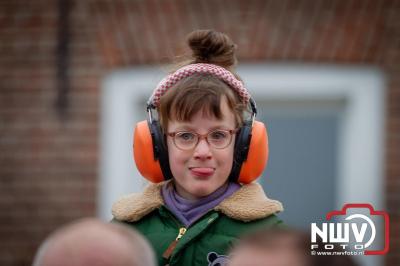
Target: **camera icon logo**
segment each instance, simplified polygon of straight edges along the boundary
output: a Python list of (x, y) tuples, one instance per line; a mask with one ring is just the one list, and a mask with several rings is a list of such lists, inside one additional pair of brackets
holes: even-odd
[[(336, 210), (329, 212), (326, 216), (326, 221), (332, 221), (335, 216), (342, 218), (342, 222), (330, 222), (323, 223), (320, 227), (315, 223), (311, 223), (311, 249), (314, 250), (338, 250), (345, 251), (349, 249), (355, 250), (354, 255), (358, 255), (362, 254), (367, 255), (383, 255), (389, 252), (389, 216), (387, 212), (375, 210), (371, 204), (365, 203), (353, 203), (351, 204), (345, 204), (341, 210)], [(384, 243), (382, 248), (378, 249), (371, 249), (377, 238), (376, 235), (383, 233)], [(378, 218), (383, 219), (383, 232), (377, 232), (377, 228), (378, 228), (372, 218)], [(366, 209), (369, 214), (357, 213), (361, 209)], [(318, 235), (321, 241), (316, 240)], [(339, 253), (336, 251), (332, 253)], [(344, 254), (349, 254), (347, 253), (341, 252)], [(351, 210), (353, 213), (349, 213)]]

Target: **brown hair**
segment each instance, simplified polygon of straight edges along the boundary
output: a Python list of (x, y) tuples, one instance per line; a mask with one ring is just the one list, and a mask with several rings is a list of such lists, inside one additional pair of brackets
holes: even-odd
[[(243, 113), (246, 108), (237, 94), (224, 82), (218, 78), (210, 74), (195, 74), (181, 80), (166, 92), (161, 98), (158, 110), (160, 122), (162, 129), (166, 132), (168, 125), (168, 120), (189, 121), (197, 112), (202, 111), (205, 116), (213, 116), (218, 119), (222, 119), (223, 115), (220, 110), (221, 100), (226, 99), (229, 108), (235, 114), (236, 126), (241, 126), (243, 122)], [(236, 45), (232, 41), (226, 34), (210, 30), (197, 30), (190, 33), (187, 37), (187, 43), (193, 53), (189, 58), (180, 62), (175, 65), (175, 69), (193, 63), (208, 63), (218, 65), (227, 69), (239, 79), (239, 77), (234, 71), (234, 67), (237, 62), (235, 54)]]

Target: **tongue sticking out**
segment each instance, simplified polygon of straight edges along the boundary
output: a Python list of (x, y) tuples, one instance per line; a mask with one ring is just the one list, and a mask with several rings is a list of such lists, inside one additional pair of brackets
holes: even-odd
[(196, 167), (192, 168), (190, 169), (192, 170), (200, 173), (209, 174), (210, 174), (214, 172), (214, 169), (212, 168)]
[(215, 170), (212, 168), (196, 167), (192, 168), (191, 169), (192, 173), (194, 173), (196, 175), (204, 176), (208, 176), (213, 174)]

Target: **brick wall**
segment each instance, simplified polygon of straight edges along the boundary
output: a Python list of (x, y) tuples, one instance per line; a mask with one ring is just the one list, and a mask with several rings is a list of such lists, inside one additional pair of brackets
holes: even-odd
[(95, 215), (98, 160), (99, 98), (99, 87), (102, 77), (110, 71), (142, 64), (156, 64), (164, 62), (183, 49), (181, 45), (186, 34), (196, 28), (213, 28), (228, 33), (239, 46), (239, 61), (244, 62), (274, 62), (335, 63), (340, 64), (375, 65), (383, 69), (388, 79), (386, 138), (386, 204), (391, 217), (391, 252), (386, 258), (386, 266), (400, 264), (400, 128), (400, 0), (367, 0), (331, 1), (315, 0), (249, 1), (207, 0), (203, 1), (187, 0), (166, 1), (158, 0), (139, 1), (117, 0), (104, 0), (70, 1), (68, 70), (69, 86), (65, 115), (60, 115), (55, 106), (59, 88), (57, 66), (59, 62), (57, 33), (59, 29), (58, 1), (43, 0), (39, 1), (1, 0), (0, 7), (0, 265), (28, 265), (38, 245), (51, 230), (78, 217)]

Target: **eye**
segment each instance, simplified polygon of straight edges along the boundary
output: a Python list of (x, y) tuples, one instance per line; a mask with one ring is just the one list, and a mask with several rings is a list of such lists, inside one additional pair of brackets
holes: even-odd
[(192, 141), (195, 137), (195, 135), (193, 133), (189, 132), (179, 132), (178, 134), (177, 132), (176, 138), (180, 141)]
[(225, 131), (219, 130), (215, 131), (210, 133), (210, 138), (213, 140), (219, 141), (224, 140), (227, 138), (229, 133)]

